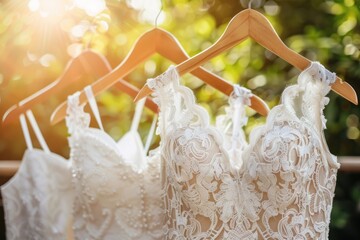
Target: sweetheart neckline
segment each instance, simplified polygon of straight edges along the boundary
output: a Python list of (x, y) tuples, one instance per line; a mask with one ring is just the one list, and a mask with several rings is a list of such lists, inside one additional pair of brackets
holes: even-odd
[[(143, 143), (141, 140), (140, 135), (138, 131), (132, 131), (130, 130), (127, 132), (117, 141), (111, 137), (108, 133), (100, 129), (91, 127), (87, 127), (88, 131), (90, 132), (84, 131), (83, 132), (83, 133), (88, 134), (92, 134), (94, 138), (113, 151), (116, 155), (118, 159), (116, 160), (118, 161), (122, 164), (129, 167), (135, 172), (140, 174), (144, 174), (147, 170), (149, 168), (149, 164), (153, 161), (151, 161), (153, 155), (147, 154), (145, 152), (145, 148)], [(139, 141), (141, 149), (141, 155), (145, 162), (144, 166), (136, 166), (133, 161), (128, 161), (124, 160), (127, 159), (121, 153), (119, 149), (118, 142), (120, 142), (128, 133), (134, 133), (136, 137)], [(155, 155), (158, 148), (157, 148), (150, 151), (149, 152), (149, 153), (153, 153), (153, 151)], [(101, 137), (98, 136), (100, 135)]]
[[(70, 143), (70, 147), (72, 150), (72, 145), (76, 146), (82, 144), (73, 136), (80, 134), (90, 134), (91, 136), (109, 149), (116, 154), (116, 162), (121, 164), (125, 166), (129, 166), (134, 172), (138, 172), (142, 173), (147, 170), (149, 165), (152, 161), (153, 156), (156, 155), (156, 149), (149, 151), (149, 153), (145, 152), (145, 147), (137, 130), (130, 129), (117, 141), (108, 133), (102, 129), (90, 127), (90, 121), (91, 117), (89, 113), (84, 111), (84, 105), (80, 105), (79, 96), (81, 92), (76, 92), (76, 93), (68, 97), (68, 105), (66, 121), (67, 127), (70, 134), (69, 139)], [(136, 147), (138, 150), (140, 148), (140, 155), (139, 159), (133, 159), (127, 158), (122, 152), (122, 148), (120, 148), (119, 143), (131, 133), (135, 137)], [(138, 165), (144, 165), (142, 166), (136, 166)], [(139, 151), (134, 151), (138, 153)], [(134, 160), (136, 160), (135, 164)]]

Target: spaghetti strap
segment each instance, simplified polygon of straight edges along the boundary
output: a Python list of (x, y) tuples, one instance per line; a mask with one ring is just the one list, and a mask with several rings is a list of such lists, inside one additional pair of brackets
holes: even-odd
[(27, 110), (29, 111), (26, 111), (26, 115), (31, 125), (38, 140), (42, 149), (47, 153), (51, 153), (50, 152), (49, 148), (41, 132), (39, 127), (31, 110)]
[(250, 106), (251, 102), (250, 98), (252, 94), (250, 90), (241, 86), (237, 84), (234, 84), (234, 89), (229, 99), (229, 105), (232, 110), (232, 122), (231, 120), (233, 126), (232, 131), (232, 146), (230, 151), (235, 155), (231, 157), (235, 157), (242, 153), (238, 151), (243, 151), (247, 145), (243, 130), (243, 127), (247, 125), (248, 119), (246, 115), (245, 106)]
[(154, 135), (155, 133), (156, 126), (158, 115), (155, 115), (152, 122), (151, 127), (149, 131), (144, 149), (145, 154), (147, 155), (149, 149)]
[(144, 106), (146, 99), (144, 98), (136, 104), (135, 113), (132, 122), (130, 131), (137, 131), (139, 124), (141, 116)]
[(24, 136), (26, 144), (28, 149), (33, 150), (33, 147), (32, 142), (30, 136), (30, 135), (26, 121), (25, 115), (23, 114), (21, 114), (19, 120), (20, 118), (20, 122), (21, 126)]
[(100, 129), (104, 131), (103, 125), (102, 124), (100, 115), (96, 101), (92, 90), (91, 85), (84, 87), (84, 90), (86, 94), (86, 96), (90, 105), (90, 107), (94, 115)]

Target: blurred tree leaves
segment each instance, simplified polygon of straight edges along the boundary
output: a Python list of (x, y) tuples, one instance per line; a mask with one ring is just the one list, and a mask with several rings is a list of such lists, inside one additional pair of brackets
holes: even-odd
[[(126, 56), (137, 37), (154, 26), (156, 13), (152, 21), (141, 18), (145, 8), (150, 8), (151, 1), (140, 1), (136, 9), (131, 7), (130, 0), (107, 0), (105, 9), (95, 15), (90, 14), (86, 6), (74, 5), (72, 0), (56, 0), (51, 3), (62, 1), (70, 7), (58, 10), (53, 19), (41, 17), (37, 12), (29, 11), (28, 0), (0, 0), (0, 115), (2, 116), (8, 108), (52, 82), (60, 75), (69, 59), (86, 48), (91, 48), (105, 55), (114, 68)], [(262, 1), (263, 5), (258, 10), (266, 14), (283, 40), (288, 46), (310, 59), (319, 61), (350, 83), (360, 94), (360, 0), (308, 0), (272, 1)], [(205, 66), (231, 82), (242, 84), (267, 101), (271, 108), (279, 103), (281, 93), (286, 86), (295, 83), (299, 71), (252, 41), (246, 41), (209, 61)], [(191, 56), (200, 52), (216, 41), (225, 29), (229, 21), (235, 14), (244, 9), (239, 0), (218, 1), (212, 0), (162, 0), (164, 20), (157, 23), (176, 37)], [(360, 109), (332, 92), (331, 100), (324, 113), (328, 119), (326, 137), (331, 152), (336, 155), (347, 155), (360, 156), (360, 144), (359, 123)], [(339, 173), (331, 224), (330, 239), (360, 239), (360, 174)], [(115, 139), (119, 139), (129, 128), (135, 105), (130, 98), (111, 89), (98, 97), (99, 106), (105, 128)], [(96, 79), (84, 78), (81, 82), (75, 83), (73, 88), (63, 92), (43, 104), (36, 106), (33, 110), (50, 147), (55, 152), (68, 157), (67, 138), (67, 130), (64, 122), (55, 126), (49, 126), (49, 118), (54, 108), (70, 94)], [(182, 81), (194, 90), (200, 103), (207, 109), (214, 120), (215, 116), (223, 111), (227, 100), (222, 94), (187, 74)], [(19, 123), (16, 122), (0, 130), (0, 147), (1, 159), (21, 159), (25, 146)], [(166, 70), (171, 63), (156, 55), (130, 74), (130, 79), (135, 86), (141, 87), (147, 78), (155, 76)], [(152, 113), (147, 109), (142, 117), (140, 132), (144, 140), (151, 123)], [(262, 123), (266, 120), (249, 110), (250, 120), (245, 130), (248, 134), (257, 125)]]

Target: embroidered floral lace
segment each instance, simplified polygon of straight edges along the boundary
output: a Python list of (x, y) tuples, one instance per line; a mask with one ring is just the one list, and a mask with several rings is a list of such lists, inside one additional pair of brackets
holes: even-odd
[[(229, 114), (220, 119), (217, 128), (210, 125), (207, 112), (195, 103), (195, 99), (191, 90), (179, 84), (179, 77), (174, 67), (170, 67), (168, 71), (156, 78), (148, 80), (148, 86), (154, 91), (153, 95), (161, 110), (157, 132), (161, 135), (162, 141), (160, 147), (162, 163), (162, 185), (164, 193), (165, 213), (166, 222), (164, 230), (167, 239), (327, 239), (338, 165), (335, 156), (331, 155), (327, 147), (323, 133), (325, 122), (322, 111), (328, 100), (325, 96), (330, 89), (329, 85), (335, 80), (335, 75), (329, 72), (316, 61), (300, 74), (297, 84), (289, 87), (284, 91), (281, 104), (270, 111), (266, 124), (252, 131), (248, 147), (240, 128), (245, 121), (241, 114), (234, 114), (232, 118), (233, 125), (230, 137), (225, 129)], [(231, 109), (231, 113), (239, 112)], [(235, 107), (230, 104), (230, 109)]]
[[(248, 98), (251, 94), (246, 92), (242, 98), (239, 88), (235, 87), (230, 100), (230, 104), (225, 115), (218, 118), (217, 124), (219, 129), (209, 124), (209, 117), (204, 109), (195, 104), (195, 99), (190, 89), (179, 85), (178, 75), (175, 69), (171, 67), (165, 74), (153, 79), (148, 79), (148, 86), (155, 91), (154, 96), (160, 108), (158, 132), (161, 136), (162, 178), (162, 184), (164, 193), (166, 222), (165, 229), (166, 239), (226, 239), (227, 233), (234, 229), (241, 216), (239, 211), (240, 199), (240, 193), (238, 187), (238, 174), (235, 165), (241, 165), (241, 159), (234, 159), (236, 149), (245, 141), (241, 126), (246, 124), (246, 118), (243, 111), (244, 103), (250, 103)], [(232, 123), (232, 130), (227, 126)], [(225, 133), (223, 137), (220, 130)]]
[(323, 115), (323, 109), (329, 100), (325, 95), (330, 91), (330, 84), (334, 82), (336, 77), (317, 62), (313, 62), (310, 67), (303, 71), (298, 78), (298, 83), (285, 89), (282, 98), (282, 104), (272, 109), (265, 125), (253, 131), (250, 137), (250, 144), (242, 158), (246, 161), (241, 173), (243, 194), (251, 195), (250, 200), (251, 204), (247, 204), (246, 208), (251, 208), (256, 217), (247, 222), (242, 223), (242, 229), (252, 234), (247, 239), (328, 239), (330, 217), (336, 181), (336, 176), (339, 165), (336, 158), (329, 151), (323, 133), (326, 121)]

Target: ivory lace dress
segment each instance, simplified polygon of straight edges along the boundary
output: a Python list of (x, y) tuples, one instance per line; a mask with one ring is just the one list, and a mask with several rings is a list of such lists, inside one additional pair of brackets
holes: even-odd
[(162, 226), (163, 219), (160, 178), (160, 158), (156, 152), (150, 156), (146, 156), (147, 149), (143, 146), (137, 129), (144, 102), (140, 102), (137, 106), (131, 129), (119, 142), (115, 142), (107, 133), (103, 131), (99, 113), (90, 87), (86, 87), (86, 92), (92, 109), (100, 129), (89, 127), (90, 116), (83, 111), (83, 106), (79, 105), (79, 93), (69, 97), (68, 103), (67, 124), (71, 135), (69, 138), (71, 150), (72, 172), (72, 177), (76, 193), (73, 212), (74, 218), (74, 235), (76, 239), (91, 239), (112, 240), (116, 239), (129, 240), (142, 240), (163, 239)]
[[(147, 82), (160, 108), (158, 132), (162, 138), (160, 147), (162, 166), (162, 183), (165, 207), (165, 239), (327, 239), (338, 165), (335, 157), (329, 151), (323, 133), (326, 123), (322, 112), (329, 99), (325, 95), (330, 91), (330, 84), (335, 81), (335, 76), (317, 62), (312, 62), (310, 66), (301, 73), (296, 84), (285, 89), (283, 94), (281, 103), (270, 111), (266, 124), (254, 130), (251, 134), (248, 147), (235, 130), (230, 145), (228, 134), (210, 125), (207, 111), (195, 103), (195, 99), (191, 90), (179, 84), (179, 76), (174, 67), (170, 67), (167, 72)], [(233, 124), (233, 129), (239, 124)]]
[[(210, 125), (208, 113), (201, 107), (196, 104), (194, 96), (191, 90), (179, 84), (179, 77), (174, 67), (170, 67), (168, 71), (156, 78), (148, 80), (147, 84), (154, 92), (154, 99), (160, 107), (159, 122), (157, 131), (161, 137), (162, 184), (164, 196), (165, 212), (165, 239), (227, 239), (228, 232), (235, 228), (237, 223), (241, 218), (241, 214), (238, 210), (241, 203), (242, 197), (238, 187), (239, 181), (238, 167), (242, 165), (242, 158), (236, 158), (246, 144), (241, 127), (245, 124), (243, 108), (249, 103), (250, 93), (242, 88), (236, 86), (230, 99), (230, 104), (227, 114), (218, 119), (218, 127)], [(233, 121), (232, 128), (225, 127)]]

